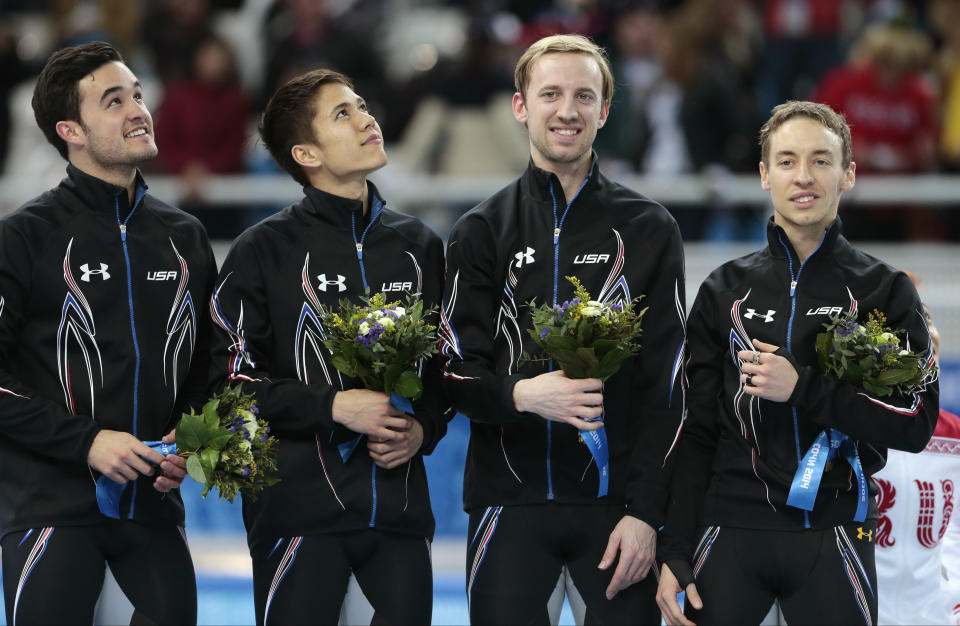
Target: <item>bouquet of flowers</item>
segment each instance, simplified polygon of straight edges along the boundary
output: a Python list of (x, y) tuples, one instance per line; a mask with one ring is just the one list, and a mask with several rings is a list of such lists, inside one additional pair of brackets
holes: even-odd
[(852, 312), (830, 316), (831, 323), (824, 324), (826, 331), (817, 335), (816, 348), (819, 368), (828, 376), (862, 388), (880, 398), (894, 394), (910, 394), (919, 391), (931, 375), (935, 375), (937, 366), (930, 355), (911, 352), (901, 347), (901, 330), (895, 331), (886, 326), (886, 316), (875, 309), (869, 316), (865, 325), (860, 325)]
[(568, 276), (564, 277), (575, 287), (574, 299), (555, 306), (544, 305), (536, 306), (531, 302), (533, 329), (527, 329), (535, 342), (541, 347), (547, 358), (534, 359), (527, 357), (529, 361), (555, 360), (567, 376), (574, 379), (597, 378), (604, 381), (617, 372), (625, 359), (640, 350), (641, 319), (648, 308), (637, 311), (635, 306), (645, 296), (640, 296), (631, 302), (622, 305), (617, 303), (609, 304), (594, 300), (576, 277)]
[(422, 396), (423, 386), (418, 373), (419, 363), (437, 352), (436, 327), (426, 319), (437, 310), (436, 306), (425, 309), (421, 300), (409, 295), (404, 306), (398, 301), (387, 303), (384, 294), (378, 293), (369, 298), (361, 296), (364, 306), (342, 299), (338, 311), (323, 309), (320, 315), (322, 324), (330, 332), (324, 343), (332, 354), (331, 363), (343, 374), (361, 380), (366, 389), (393, 394), (412, 400)]
[(185, 458), (188, 474), (196, 481), (205, 485), (201, 495), (205, 498), (211, 487), (217, 487), (220, 497), (232, 502), (239, 492), (253, 500), (264, 487), (275, 484), (280, 479), (269, 475), (277, 469), (275, 458), (277, 439), (270, 435), (270, 426), (261, 418), (252, 394), (242, 394), (242, 386), (234, 387), (228, 386), (220, 393), (215, 395), (204, 405), (200, 414), (193, 413), (185, 414), (176, 426), (177, 454)]

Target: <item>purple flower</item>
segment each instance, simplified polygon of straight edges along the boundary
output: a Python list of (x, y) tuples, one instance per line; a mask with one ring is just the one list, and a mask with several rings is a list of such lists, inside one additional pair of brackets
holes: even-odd
[(236, 432), (236, 426), (230, 426), (229, 430), (233, 432)]
[(235, 411), (231, 411), (229, 416), (232, 418), (236, 417), (236, 415)]
[(546, 328), (541, 331), (540, 335), (539, 335), (541, 340), (544, 339), (547, 334), (549, 334), (550, 330), (549, 328)]
[(259, 441), (264, 442), (267, 440), (267, 436), (266, 435), (262, 435), (258, 437)]
[(249, 476), (250, 472), (250, 469), (245, 467), (242, 473), (242, 476), (247, 477), (245, 476)]
[(248, 441), (252, 440), (248, 430), (244, 428), (242, 431), (244, 436), (244, 439)]
[(620, 304), (616, 303), (609, 306), (610, 310), (615, 311), (622, 311), (622, 307), (623, 308)]
[(268, 425), (265, 429), (265, 433), (269, 434), (271, 431), (271, 429)]
[(251, 405), (251, 410), (255, 415), (259, 415), (259, 408), (254, 404), (255, 405)]
[(574, 298), (571, 302), (571, 304), (578, 304), (582, 301), (579, 300), (579, 298)]

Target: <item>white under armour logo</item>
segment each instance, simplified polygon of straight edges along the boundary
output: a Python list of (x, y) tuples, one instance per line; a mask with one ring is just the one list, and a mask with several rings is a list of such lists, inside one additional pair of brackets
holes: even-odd
[(776, 311), (774, 310), (768, 310), (767, 315), (757, 314), (755, 310), (749, 307), (743, 317), (747, 319), (751, 319), (757, 317), (764, 319), (765, 323), (769, 323), (775, 320), (773, 317)]
[(103, 280), (109, 279), (110, 275), (108, 271), (108, 264), (100, 262), (100, 269), (90, 270), (87, 263), (82, 264), (80, 268), (83, 273), (81, 280), (85, 282), (90, 282), (90, 275), (100, 275)]
[(316, 277), (320, 281), (318, 287), (322, 291), (327, 292), (327, 285), (336, 285), (338, 292), (346, 291), (345, 276), (337, 274), (337, 280), (327, 280), (326, 276), (325, 274), (321, 274)]
[(514, 256), (516, 260), (515, 267), (520, 268), (524, 263), (529, 264), (534, 263), (534, 256), (535, 251), (532, 247), (527, 247), (525, 252), (521, 251), (516, 253)]

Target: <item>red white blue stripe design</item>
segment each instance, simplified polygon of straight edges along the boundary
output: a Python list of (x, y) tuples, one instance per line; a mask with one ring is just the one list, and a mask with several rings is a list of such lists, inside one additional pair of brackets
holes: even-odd
[(842, 526), (836, 526), (835, 531), (836, 546), (840, 554), (844, 569), (852, 588), (858, 605), (864, 618), (864, 623), (868, 626), (873, 626), (870, 612), (870, 605), (866, 594), (868, 591), (871, 597), (875, 595), (860, 557)]
[(210, 300), (211, 319), (222, 329), (226, 332), (231, 339), (231, 343), (229, 347), (230, 357), (227, 362), (228, 376), (230, 380), (240, 380), (253, 381), (258, 380), (241, 373), (245, 363), (249, 368), (256, 368), (256, 363), (247, 349), (246, 342), (243, 337), (243, 305), (241, 301), (239, 317), (235, 327), (223, 311), (220, 300), (220, 292), (232, 275), (231, 271), (214, 290)]
[[(189, 367), (196, 343), (197, 325), (197, 317), (191, 293), (187, 288), (189, 277), (189, 268), (187, 262), (179, 253), (171, 237), (170, 239), (171, 246), (180, 266), (180, 279), (178, 289), (168, 318), (166, 331), (167, 337), (164, 349), (164, 383), (168, 381), (168, 369), (171, 373), (173, 385), (173, 394), (176, 398), (179, 377), (178, 372), (181, 363)], [(186, 352), (183, 358), (179, 357), (186, 346)]]
[(484, 559), (488, 547), (495, 532), (503, 507), (499, 506), (497, 507), (487, 507), (480, 521), (476, 532), (471, 540), (471, 545), (479, 541), (475, 550), (467, 585), (468, 608), (471, 600), (472, 588), (478, 571)]
[(17, 613), (22, 592), (31, 574), (42, 557), (49, 543), (51, 537), (54, 531), (54, 527), (48, 527), (41, 530), (25, 562), (16, 590), (12, 615), (12, 626), (16, 625)]
[[(79, 412), (88, 413), (91, 417), (95, 417), (95, 372), (99, 374), (100, 384), (103, 384), (102, 360), (96, 338), (96, 330), (91, 308), (73, 276), (70, 266), (70, 258), (73, 241), (72, 237), (67, 246), (63, 262), (64, 279), (68, 289), (62, 309), (61, 318), (57, 333), (57, 354), (58, 374), (64, 394), (65, 405), (74, 415)], [(74, 380), (83, 380), (81, 373), (71, 371), (70, 348), (79, 349), (84, 363), (88, 393), (89, 406), (85, 407), (79, 404), (77, 394), (81, 390), (74, 387)]]
[(294, 564), (298, 549), (303, 541), (303, 536), (292, 537), (281, 559), (276, 571), (269, 590), (265, 607), (263, 623), (267, 625), (270, 608), (273, 599), (279, 586)]

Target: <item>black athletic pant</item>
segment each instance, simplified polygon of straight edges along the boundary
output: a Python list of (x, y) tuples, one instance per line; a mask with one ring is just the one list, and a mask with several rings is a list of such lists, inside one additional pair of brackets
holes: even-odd
[(702, 531), (694, 559), (694, 573), (704, 609), (696, 611), (686, 602), (685, 615), (698, 625), (721, 624), (757, 624), (765, 617), (775, 599), (779, 598), (781, 609), (788, 624), (875, 624), (877, 619), (877, 589), (874, 551), (875, 521), (863, 523), (853, 522), (825, 530), (783, 531), (709, 527)]
[(255, 611), (257, 624), (337, 624), (351, 573), (355, 576), (362, 591), (374, 610), (373, 624), (427, 624), (431, 623), (433, 591), (429, 544), (425, 538), (370, 529), (358, 532), (285, 537), (252, 545)]
[(621, 505), (568, 505), (546, 504), (491, 507), (470, 512), (466, 570), (467, 592), (471, 624), (549, 624), (547, 605), (565, 565), (585, 605), (584, 624), (660, 624), (660, 615), (655, 599), (657, 580), (652, 570), (643, 580), (618, 593), (611, 601), (604, 595), (618, 561), (605, 570), (597, 569), (611, 533), (624, 514)]
[(111, 521), (92, 526), (63, 526), (31, 529), (9, 533), (2, 538), (3, 584), (7, 624), (92, 624), (107, 565), (135, 609), (131, 624), (196, 624), (197, 614), (196, 581), (192, 562), (183, 529), (172, 525), (146, 526), (133, 521)]

